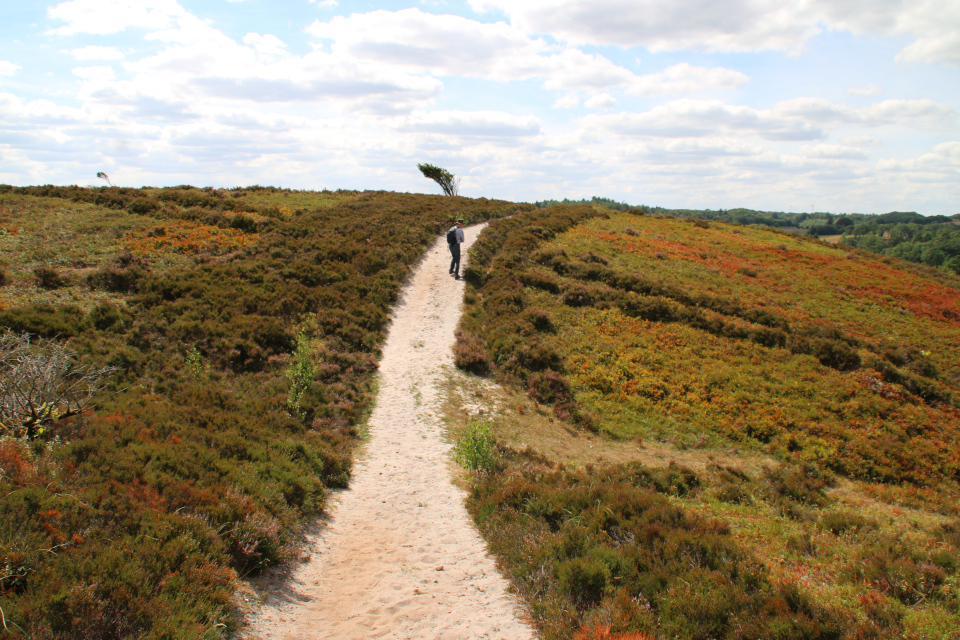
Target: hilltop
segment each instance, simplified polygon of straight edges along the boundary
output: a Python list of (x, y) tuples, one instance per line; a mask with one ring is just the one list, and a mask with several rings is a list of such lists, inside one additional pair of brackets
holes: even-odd
[(594, 206), (537, 207), (501, 201), (379, 192), (304, 192), (263, 187), (138, 189), (0, 186), (0, 326), (70, 346), (79, 365), (117, 367), (92, 409), (46, 422), (29, 442), (20, 425), (7, 425), (0, 441), (1, 553), (0, 602), (7, 624), (35, 638), (227, 637), (238, 629), (232, 602), (238, 579), (297, 558), (297, 527), (323, 510), (331, 491), (349, 484), (354, 449), (363, 437), (390, 308), (425, 249), (458, 217), (491, 222), (472, 249), (455, 356), (466, 376), (450, 414), (453, 434), (468, 433), (466, 407), (497, 399), (497, 408), (484, 411), (494, 439), (492, 465), (467, 478), (472, 516), (545, 638), (599, 638), (620, 631), (653, 638), (833, 638), (946, 638), (959, 626), (960, 279), (950, 271), (763, 227)]

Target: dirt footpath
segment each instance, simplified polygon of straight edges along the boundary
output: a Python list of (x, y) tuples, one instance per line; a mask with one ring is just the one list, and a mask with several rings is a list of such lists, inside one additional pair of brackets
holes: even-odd
[[(395, 311), (380, 367), (380, 384), (375, 407), (369, 422), (369, 440), (354, 471), (351, 485), (331, 507), (331, 519), (308, 538), (311, 558), (285, 574), (267, 580), (268, 594), (248, 633), (265, 640), (308, 639), (525, 639), (536, 638), (495, 566), (463, 505), (464, 493), (451, 484), (449, 470), (450, 446), (444, 442), (441, 418), (441, 385), (451, 369), (454, 333), (461, 311), (463, 284), (447, 274), (450, 258), (444, 239), (440, 239), (430, 250), (406, 287)], [(468, 247), (482, 227), (467, 228), (462, 269)]]

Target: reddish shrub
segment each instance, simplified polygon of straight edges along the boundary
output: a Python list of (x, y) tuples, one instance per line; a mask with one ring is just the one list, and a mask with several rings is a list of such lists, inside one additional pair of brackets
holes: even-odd
[(454, 360), (457, 367), (466, 371), (479, 375), (484, 375), (489, 372), (490, 366), (488, 356), (480, 339), (473, 336), (469, 336), (459, 329), (456, 333), (456, 342), (454, 346)]
[(552, 370), (548, 370), (544, 372), (532, 375), (528, 380), (528, 396), (540, 403), (548, 404), (567, 399), (571, 397), (570, 384), (568, 380), (560, 374)]

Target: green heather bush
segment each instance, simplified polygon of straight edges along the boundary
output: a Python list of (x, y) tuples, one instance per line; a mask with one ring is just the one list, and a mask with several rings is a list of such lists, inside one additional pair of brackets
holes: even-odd
[(42, 266), (35, 268), (33, 274), (36, 285), (40, 288), (50, 290), (63, 288), (69, 284), (69, 279), (51, 267)]
[(468, 423), (464, 431), (456, 441), (454, 448), (454, 458), (456, 462), (465, 468), (477, 472), (489, 472), (494, 469), (497, 459), (495, 448), (495, 441), (490, 431), (490, 425), (482, 421), (475, 420)]
[(823, 529), (831, 532), (836, 535), (841, 535), (850, 532), (866, 532), (875, 530), (879, 527), (876, 521), (847, 510), (840, 510), (823, 513), (818, 520), (818, 525)]
[(821, 507), (825, 506), (831, 502), (825, 491), (835, 483), (835, 478), (829, 471), (808, 463), (803, 463), (798, 465), (782, 465), (774, 469), (765, 468), (764, 472), (769, 498), (776, 504), (797, 504)]
[(45, 304), (38, 304), (28, 307), (14, 308), (4, 311), (0, 311), (0, 328), (7, 328), (18, 333), (26, 332), (37, 335), (43, 338), (74, 338), (89, 330), (89, 325), (86, 315), (80, 308), (73, 305), (52, 306)]
[(300, 416), (303, 412), (301, 405), (304, 395), (314, 380), (314, 368), (311, 358), (308, 338), (302, 333), (297, 338), (297, 347), (287, 368), (285, 374), (289, 382), (290, 388), (287, 399), (287, 407)]
[(874, 589), (908, 606), (930, 599), (942, 599), (955, 602), (951, 587), (944, 587), (947, 578), (956, 575), (956, 559), (950, 559), (948, 554), (932, 554), (928, 551), (907, 547), (900, 539), (880, 538), (861, 548), (858, 557), (851, 560), (844, 572), (845, 577), (850, 581), (868, 584)]
[(107, 291), (123, 293), (135, 291), (139, 282), (149, 273), (149, 265), (147, 260), (141, 256), (137, 256), (125, 251), (114, 258), (109, 264), (87, 276), (88, 287), (102, 289)]

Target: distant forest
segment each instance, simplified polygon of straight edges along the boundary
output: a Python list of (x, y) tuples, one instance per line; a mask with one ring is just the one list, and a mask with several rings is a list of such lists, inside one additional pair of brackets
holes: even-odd
[(861, 249), (939, 268), (960, 274), (960, 213), (950, 216), (924, 216), (915, 212), (893, 212), (882, 214), (835, 214), (827, 212), (803, 213), (769, 212), (741, 208), (712, 210), (670, 209), (640, 205), (631, 205), (606, 198), (595, 196), (588, 200), (547, 200), (534, 203), (541, 208), (559, 205), (597, 205), (620, 211), (638, 211), (684, 218), (696, 218), (748, 225), (757, 225), (816, 236), (840, 236), (843, 243)]

